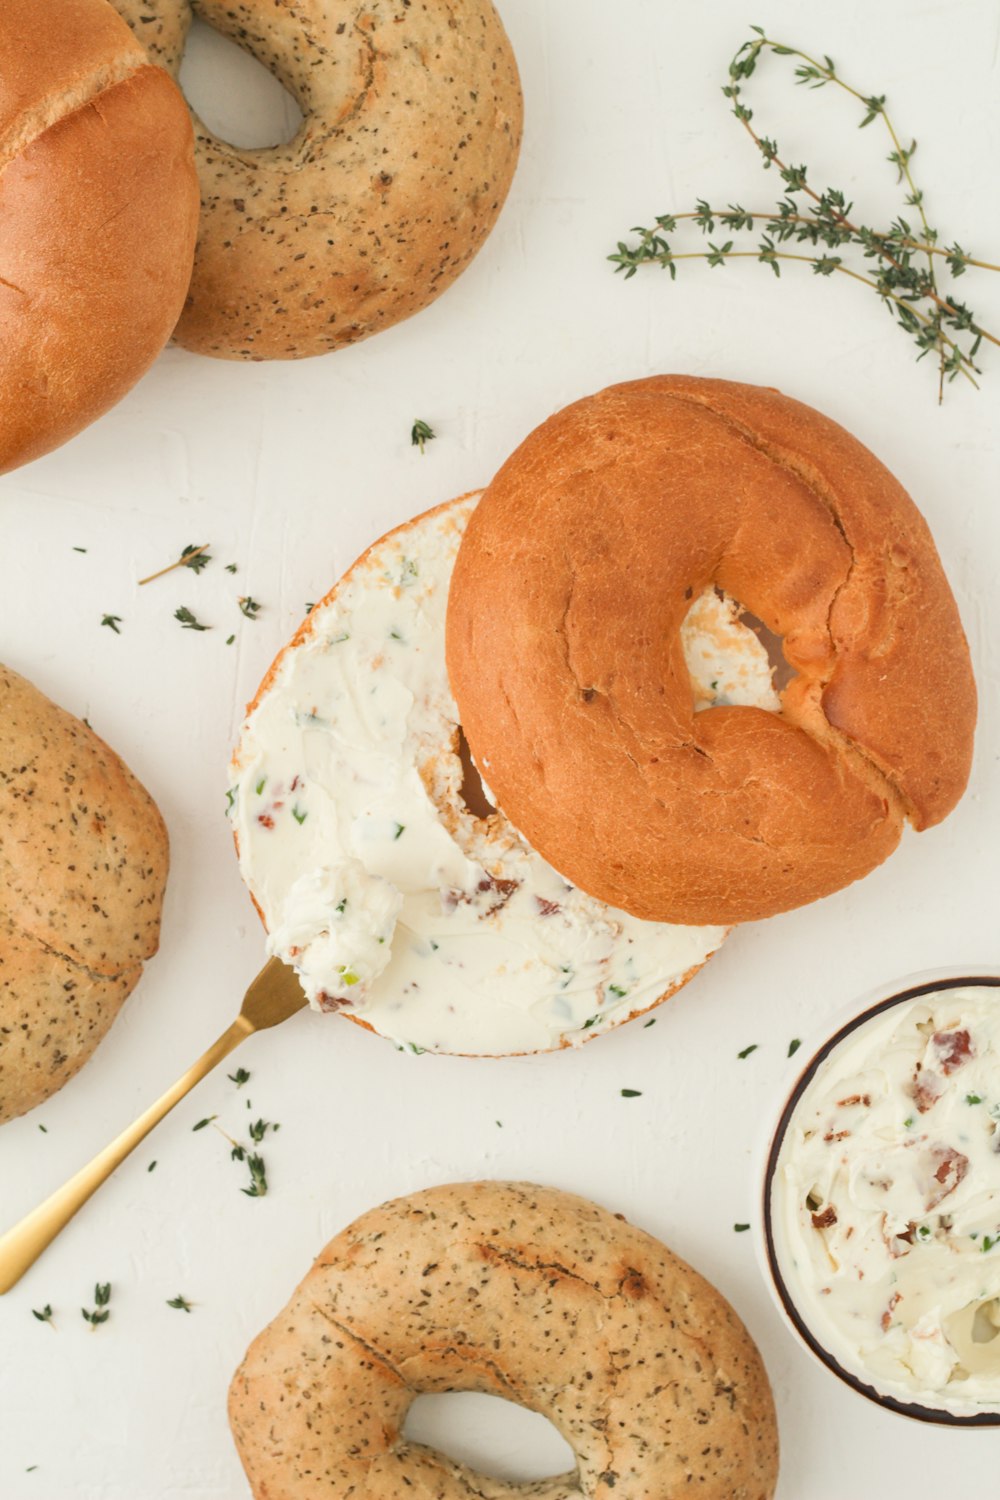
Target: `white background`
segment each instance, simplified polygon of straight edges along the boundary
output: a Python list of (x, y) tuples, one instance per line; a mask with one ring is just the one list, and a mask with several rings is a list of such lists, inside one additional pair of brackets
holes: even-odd
[[(944, 826), (914, 838), (863, 884), (812, 907), (742, 930), (649, 1029), (629, 1028), (577, 1053), (492, 1063), (410, 1056), (340, 1020), (306, 1015), (241, 1050), (253, 1080), (239, 1095), (220, 1071), (121, 1170), (0, 1308), (0, 1494), (7, 1500), (238, 1500), (248, 1494), (225, 1423), (226, 1385), (248, 1341), (280, 1307), (326, 1239), (371, 1204), (429, 1184), (479, 1175), (536, 1179), (587, 1194), (658, 1234), (726, 1291), (760, 1343), (775, 1387), (784, 1444), (780, 1500), (861, 1500), (886, 1495), (997, 1494), (1000, 1434), (929, 1430), (869, 1407), (808, 1361), (779, 1322), (755, 1264), (752, 1237), (731, 1227), (755, 1217), (752, 1149), (788, 1078), (787, 1044), (867, 988), (929, 965), (997, 962), (997, 564), (1000, 552), (997, 446), (1000, 358), (989, 348), (982, 392), (955, 385), (939, 410), (929, 361), (920, 365), (875, 298), (848, 281), (790, 267), (780, 283), (755, 263), (615, 279), (603, 257), (628, 227), (701, 196), (766, 206), (777, 189), (718, 93), (729, 56), (754, 20), (808, 49), (829, 52), (865, 92), (886, 93), (902, 133), (920, 139), (914, 166), (943, 235), (1000, 260), (998, 6), (988, 0), (844, 0), (838, 7), (773, 0), (754, 14), (739, 0), (700, 5), (648, 0), (502, 0), (525, 83), (527, 126), (521, 166), (499, 228), (466, 276), (429, 311), (357, 348), (303, 364), (233, 365), (172, 350), (116, 410), (62, 450), (0, 482), (0, 656), (108, 738), (156, 795), (174, 847), (162, 948), (95, 1060), (50, 1103), (0, 1131), (0, 1214), (12, 1223), (155, 1097), (227, 1023), (263, 956), (262, 936), (238, 875), (223, 809), (227, 759), (247, 697), (305, 610), (376, 535), (422, 508), (484, 483), (523, 435), (559, 405), (613, 381), (673, 369), (777, 385), (844, 422), (899, 474), (929, 518), (970, 632), (984, 702), (973, 787)], [(859, 134), (856, 107), (833, 91), (793, 92), (788, 64), (772, 59), (747, 94), (765, 131), (862, 202), (897, 207), (879, 124)], [(283, 107), (214, 46), (192, 50), (189, 90), (233, 137), (272, 128)], [(190, 1127), (211, 1112), (235, 1135), (258, 1113), (283, 1125), (265, 1147), (272, 1193), (252, 1201), (220, 1135)], [(198, 543), (211, 542), (212, 565), (137, 589), (138, 578)], [(986, 272), (969, 274), (959, 290), (1000, 325), (1000, 289)], [(112, 1319), (92, 1333), (80, 1317), (98, 1279), (113, 1282)], [(418, 415), (439, 432), (422, 458), (408, 438)], [(184, 632), (171, 616), (184, 603), (213, 629)], [(237, 613), (236, 595), (249, 592), (263, 604), (254, 624)], [(471, 1431), (461, 1412), (451, 1417), (452, 1449)], [(30, 1317), (46, 1301), (55, 1309), (57, 1332)], [(197, 1304), (190, 1317), (164, 1305), (179, 1292)], [(104, 611), (123, 616), (121, 637), (99, 626)], [(531, 1472), (531, 1439), (508, 1472)]]

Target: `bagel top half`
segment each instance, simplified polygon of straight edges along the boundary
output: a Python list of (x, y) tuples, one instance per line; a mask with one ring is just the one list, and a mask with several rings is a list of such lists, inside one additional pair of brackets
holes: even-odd
[[(774, 390), (672, 375), (615, 386), (562, 410), (530, 435), (499, 472), (470, 520), (453, 572), (446, 626), (450, 682), (471, 751), (507, 817), (557, 870), (589, 893), (647, 920), (727, 924), (762, 918), (829, 894), (870, 871), (893, 850), (907, 819), (919, 830), (941, 821), (964, 791), (970, 769), (977, 694), (956, 605), (925, 522), (900, 484), (870, 452), (832, 420)], [(780, 638), (792, 676), (777, 713), (750, 706), (718, 705), (696, 713), (680, 630), (692, 600), (712, 588), (726, 592)]]

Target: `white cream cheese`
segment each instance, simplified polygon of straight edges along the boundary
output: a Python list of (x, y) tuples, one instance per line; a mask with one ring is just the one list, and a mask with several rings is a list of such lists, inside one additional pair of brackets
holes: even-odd
[(772, 1184), (771, 1207), (778, 1267), (795, 1306), (818, 1342), (848, 1372), (898, 1400), (963, 1414), (1000, 1407), (1000, 989), (979, 986), (938, 991), (892, 1007), (857, 1028), (825, 1059), (798, 1102), (782, 1143)]
[[(726, 930), (649, 924), (605, 905), (570, 885), (533, 850), (501, 814), (478, 820), (462, 803), (457, 714), (444, 666), (447, 588), (462, 532), (478, 496), (430, 513), (375, 544), (309, 618), (309, 635), (281, 658), (270, 686), (245, 725), (233, 764), (233, 805), (243, 874), (271, 932), (270, 949), (295, 966), (313, 1005), (325, 1009), (347, 1008), (379, 1032), (413, 1050), (497, 1055), (536, 1051), (581, 1041), (650, 1005), (719, 947)], [(721, 697), (777, 708), (764, 651), (751, 631), (733, 622), (728, 602), (708, 593), (701, 602), (701, 623), (684, 639), (687, 653), (698, 653), (696, 699), (702, 707)]]

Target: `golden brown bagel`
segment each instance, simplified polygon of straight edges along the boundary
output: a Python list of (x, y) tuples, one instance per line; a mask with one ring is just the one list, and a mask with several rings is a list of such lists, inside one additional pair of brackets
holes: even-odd
[(198, 194), (191, 126), (182, 96), (162, 71), (149, 65), (142, 50), (106, 0), (4, 0), (0, 8), (0, 412), (0, 473), (41, 455), (72, 436), (118, 401), (146, 370), (167, 341), (182, 308), (190, 274), (198, 216)]
[(496, 221), (512, 179), (521, 138), (522, 104), (516, 62), (491, 0), (294, 0), (113, 0), (153, 59), (177, 77), (188, 31), (195, 15), (251, 53), (284, 84), (302, 106), (303, 123), (293, 141), (267, 149), (240, 148), (219, 139), (196, 117), (197, 159), (202, 188), (202, 221), (188, 303), (176, 334), (178, 343), (197, 352), (232, 359), (288, 359), (320, 354), (358, 341), (415, 313), (446, 289), (478, 251)]
[(90, 728), (50, 701), (32, 684), (0, 664), (0, 1122), (23, 1113), (64, 1085), (91, 1055), (139, 979), (144, 961), (156, 952), (168, 862), (167, 834), (155, 803), (120, 759)]
[[(564, 409), (529, 436), (486, 490), (459, 549), (449, 600), (447, 649), (450, 680), (471, 750), (505, 815), (558, 871), (588, 892), (641, 917), (660, 921), (731, 923), (765, 917), (830, 893), (867, 873), (893, 850), (906, 818), (919, 830), (944, 818), (966, 787), (977, 703), (965, 636), (927, 526), (902, 487), (871, 453), (834, 422), (773, 390), (673, 375), (620, 385)], [(784, 655), (795, 671), (779, 715), (748, 707), (717, 707), (695, 715), (678, 632), (692, 598), (717, 584), (784, 640)]]
[[(229, 1408), (236, 1444), (257, 1500), (580, 1500), (671, 1500), (691, 1494), (703, 1500), (767, 1500), (774, 1494), (778, 1463), (777, 1429), (769, 1383), (758, 1352), (735, 1312), (716, 1290), (654, 1238), (583, 1198), (527, 1183), (476, 1182), (438, 1187), (390, 1202), (358, 1219), (325, 1248), (285, 1309), (255, 1340), (231, 1384)], [(418, 1392), (477, 1390), (517, 1402), (548, 1417), (575, 1451), (576, 1471), (547, 1480), (515, 1485), (487, 1477), (401, 1435), (407, 1410)]]

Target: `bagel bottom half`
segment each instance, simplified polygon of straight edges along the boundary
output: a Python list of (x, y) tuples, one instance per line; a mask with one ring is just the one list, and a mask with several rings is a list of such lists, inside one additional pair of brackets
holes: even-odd
[[(585, 895), (539, 857), (499, 808), (478, 812), (467, 802), (460, 725), (445, 665), (445, 619), (451, 575), (461, 538), (479, 498), (474, 493), (415, 518), (375, 542), (316, 606), (267, 674), (249, 710), (232, 763), (231, 814), (244, 878), (269, 931), (269, 950), (294, 966), (316, 1008), (340, 1012), (410, 1050), (469, 1055), (512, 1055), (580, 1044), (653, 1006), (686, 982), (721, 944), (726, 929), (646, 923)], [(686, 625), (693, 700), (711, 703), (719, 695), (777, 706), (766, 654), (754, 634), (733, 619), (727, 603), (713, 595), (695, 602)], [(574, 812), (584, 822), (592, 810), (578, 799)]]
[[(476, 1182), (438, 1187), (390, 1202), (364, 1215), (328, 1244), (282, 1313), (255, 1339), (231, 1384), (229, 1409), (235, 1440), (256, 1500), (616, 1500), (672, 1500), (689, 1495), (705, 1500), (770, 1500), (777, 1481), (778, 1438), (772, 1395), (759, 1353), (736, 1314), (719, 1292), (657, 1240), (583, 1198), (529, 1183)], [(418, 1392), (489, 1392), (547, 1416), (573, 1449), (577, 1465), (569, 1474), (523, 1484), (494, 1480), (402, 1436), (407, 1410)]]

